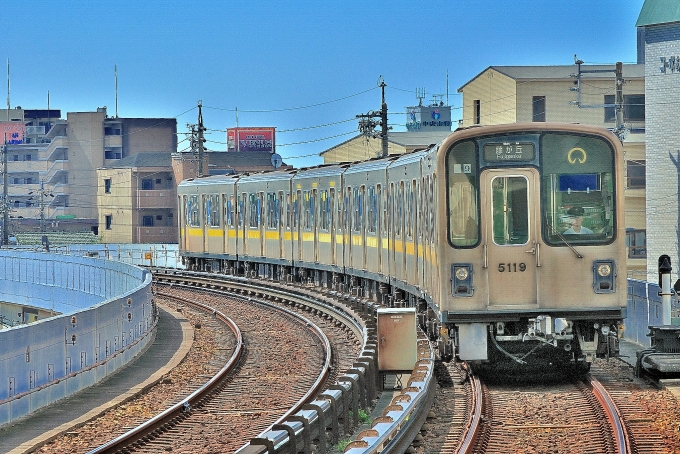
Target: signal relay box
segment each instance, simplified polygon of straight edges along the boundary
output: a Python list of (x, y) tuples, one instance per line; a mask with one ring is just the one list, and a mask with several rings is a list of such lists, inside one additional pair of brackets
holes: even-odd
[(416, 312), (415, 308), (378, 308), (377, 313), (378, 351), (378, 367), (381, 372), (398, 372), (413, 371), (417, 358), (417, 351)]

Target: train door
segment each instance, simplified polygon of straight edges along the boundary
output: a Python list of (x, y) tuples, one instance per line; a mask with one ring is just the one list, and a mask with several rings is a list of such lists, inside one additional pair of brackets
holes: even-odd
[(319, 263), (318, 251), (319, 243), (318, 245), (319, 235), (319, 224), (317, 220), (318, 218), (318, 210), (317, 206), (320, 205), (317, 201), (317, 194), (318, 190), (316, 188), (311, 191), (310, 209), (311, 221), (311, 227), (313, 234), (313, 263)]
[(367, 207), (366, 198), (366, 185), (361, 185), (359, 192), (359, 200), (358, 198), (359, 211), (358, 216), (360, 220), (360, 234), (361, 242), (360, 247), (362, 252), (361, 256), (360, 269), (367, 269), (367, 255), (366, 232), (367, 228), (366, 223), (366, 205)]
[(303, 260), (303, 250), (302, 227), (301, 216), (303, 199), (302, 198), (302, 192), (299, 188), (296, 193), (296, 197), (294, 203), (295, 208), (294, 217), (294, 227), (295, 237), (297, 241), (297, 256), (298, 260)]
[(538, 243), (540, 235), (538, 217), (540, 195), (538, 172), (534, 169), (497, 169), (483, 172), (481, 182), (483, 197), (483, 211), (487, 217), (484, 221), (483, 237), (487, 270), (487, 286), (489, 293), (489, 307), (498, 305), (529, 308), (537, 307), (537, 261)]
[(347, 186), (346, 190), (345, 205), (346, 227), (346, 239), (345, 243), (346, 253), (346, 263), (351, 269), (353, 266), (353, 232), (355, 228), (355, 223), (353, 211), (352, 188)]
[(375, 190), (374, 199), (372, 202), (372, 207), (375, 211), (374, 215), (376, 223), (377, 223), (375, 231), (376, 235), (377, 257), (377, 269), (379, 274), (386, 274), (382, 268), (382, 243), (383, 235), (382, 202), (383, 197), (381, 184), (377, 184)]

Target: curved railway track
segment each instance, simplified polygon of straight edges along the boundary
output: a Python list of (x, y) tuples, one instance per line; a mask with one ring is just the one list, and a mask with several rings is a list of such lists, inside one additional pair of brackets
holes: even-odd
[[(351, 366), (361, 348), (361, 342), (355, 338), (357, 332), (363, 335), (361, 327), (347, 325), (323, 312), (290, 300), (286, 301), (288, 307), (284, 307), (282, 297), (272, 298), (277, 304), (257, 300), (247, 291), (235, 298), (212, 285), (199, 284), (194, 278), (188, 285), (158, 286), (155, 298), (175, 306), (193, 320), (197, 339), (214, 329), (217, 320), (222, 321), (222, 330), (232, 322), (242, 328), (229, 328), (233, 339), (229, 342), (224, 333), (213, 335), (224, 343), (208, 346), (198, 345), (199, 350), (209, 350), (215, 353), (212, 357), (188, 357), (187, 361), (201, 361), (189, 372), (185, 371), (187, 384), (178, 391), (166, 410), (140, 424), (139, 417), (124, 421), (120, 417), (121, 409), (114, 409), (100, 419), (105, 420), (103, 425), (94, 422), (67, 435), (64, 440), (42, 448), (40, 452), (115, 452), (121, 451), (156, 452), (172, 449), (182, 452), (232, 452), (286, 416), (293, 413), (334, 380), (340, 370)], [(111, 431), (111, 419), (119, 421), (113, 426), (131, 429), (105, 444), (92, 444), (101, 437), (90, 437), (84, 432), (102, 432), (110, 437), (117, 431)], [(332, 344), (316, 325), (321, 325), (333, 338)], [(141, 405), (131, 401), (125, 408), (137, 408)], [(73, 444), (75, 435), (81, 440)], [(159, 386), (169, 384), (162, 380)]]
[(649, 413), (650, 405), (640, 405), (645, 401), (653, 402), (664, 398), (655, 389), (640, 387), (624, 375), (615, 378), (600, 367), (593, 366), (592, 372), (580, 381), (568, 381), (540, 385), (488, 384), (469, 372), (465, 364), (440, 364), (438, 371), (440, 388), (438, 401), (435, 407), (436, 419), (430, 419), (420, 453), (566, 453), (581, 452), (604, 453), (660, 453), (675, 452), (674, 443), (658, 431), (656, 427), (659, 415)]

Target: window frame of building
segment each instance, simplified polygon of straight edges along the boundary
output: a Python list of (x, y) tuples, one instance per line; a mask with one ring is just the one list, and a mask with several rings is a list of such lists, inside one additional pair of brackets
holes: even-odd
[(642, 189), (646, 188), (646, 160), (628, 160), (626, 163), (626, 189)]
[(646, 242), (646, 229), (627, 229), (626, 234), (626, 244), (628, 252), (628, 258), (641, 259), (646, 259), (647, 255)]
[(108, 214), (110, 215), (105, 215), (105, 229), (107, 230), (111, 230), (112, 228), (112, 215)]
[(106, 194), (110, 194), (111, 192), (111, 184), (112, 182), (110, 178), (106, 178), (108, 179), (104, 179), (104, 191)]
[(154, 186), (154, 182), (153, 179), (149, 178), (143, 178), (141, 181), (141, 190), (153, 190)]
[(481, 100), (477, 99), (473, 101), (473, 124), (477, 125), (481, 124)]
[(546, 122), (546, 96), (532, 96), (532, 122)]
[[(645, 94), (629, 94), (623, 96), (624, 122), (645, 122)], [(604, 103), (607, 107), (604, 107), (604, 119), (605, 123), (612, 123), (616, 121), (616, 107), (612, 105), (615, 104), (615, 95), (604, 95)]]
[(154, 216), (149, 215), (146, 215), (142, 216), (142, 221), (141, 223), (142, 227), (154, 227)]

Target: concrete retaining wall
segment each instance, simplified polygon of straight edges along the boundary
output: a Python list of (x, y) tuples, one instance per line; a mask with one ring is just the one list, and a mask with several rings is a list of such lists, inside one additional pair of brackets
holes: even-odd
[(123, 366), (144, 348), (153, 339), (156, 320), (151, 300), (151, 275), (146, 270), (114, 261), (93, 258), (9, 250), (0, 252), (0, 300), (41, 307), (64, 313), (62, 315), (0, 331), (0, 425), (8, 423), (37, 409), (93, 384)]

